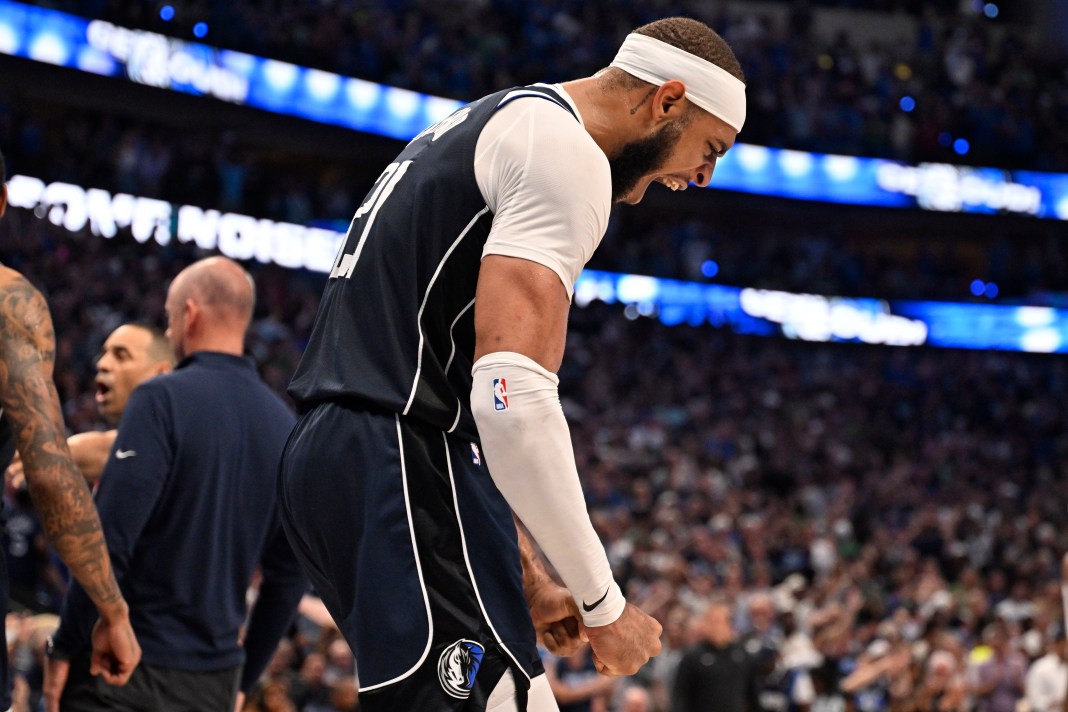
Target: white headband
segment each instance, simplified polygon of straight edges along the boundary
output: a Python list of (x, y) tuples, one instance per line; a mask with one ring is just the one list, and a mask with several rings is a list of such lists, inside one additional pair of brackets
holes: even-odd
[(631, 32), (626, 38), (610, 66), (617, 67), (642, 80), (659, 86), (670, 80), (681, 80), (686, 86), (686, 96), (697, 106), (718, 117), (737, 130), (741, 130), (746, 114), (745, 84), (724, 69), (681, 49), (651, 37)]

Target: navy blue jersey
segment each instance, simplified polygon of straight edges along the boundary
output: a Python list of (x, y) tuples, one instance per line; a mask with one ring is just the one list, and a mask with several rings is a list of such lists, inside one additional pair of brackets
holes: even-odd
[(573, 114), (566, 101), (549, 86), (536, 86), (502, 91), (465, 106), (416, 137), (384, 171), (356, 213), (330, 275), (308, 346), (289, 389), (304, 411), (317, 402), (363, 400), (474, 441), (478, 435), (469, 408), (474, 346), (473, 306), (480, 264), (493, 216), (477, 184), (474, 166), (475, 147), (483, 128), (497, 110), (515, 98), (533, 96), (552, 101)]

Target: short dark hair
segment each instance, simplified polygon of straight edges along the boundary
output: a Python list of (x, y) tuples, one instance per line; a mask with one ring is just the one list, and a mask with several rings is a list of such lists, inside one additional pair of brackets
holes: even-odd
[(694, 19), (682, 17), (671, 17), (655, 21), (636, 29), (632, 32), (653, 38), (678, 48), (718, 66), (731, 74), (741, 81), (745, 81), (744, 73), (733, 51), (724, 39), (711, 28), (704, 23)]
[(141, 329), (147, 332), (151, 338), (148, 350), (149, 355), (155, 362), (166, 362), (173, 366), (176, 364), (176, 358), (172, 347), (163, 330), (153, 324), (140, 321), (134, 321), (123, 324), (125, 325)]

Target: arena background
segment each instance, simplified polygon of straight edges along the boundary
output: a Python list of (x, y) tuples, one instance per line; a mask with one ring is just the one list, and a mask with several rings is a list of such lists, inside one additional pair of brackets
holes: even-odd
[[(709, 187), (674, 196), (653, 187), (641, 207), (616, 209), (608, 234), (578, 287), (560, 385), (590, 508), (626, 593), (665, 624), (665, 653), (632, 679), (608, 684), (550, 658), (566, 697), (592, 695), (567, 710), (669, 710), (673, 671), (710, 596), (730, 602), (739, 638), (768, 663), (761, 698), (766, 709), (787, 709), (801, 674), (813, 682), (809, 710), (921, 710), (946, 697), (956, 709), (1001, 710), (1027, 704), (1022, 681), (988, 694), (981, 683), (991, 662), (1018, 655), (1026, 668), (1053, 647), (1063, 624), (1060, 561), (1068, 546), (1065, 487), (1068, 315), (1068, 1), (998, 3), (904, 0), (817, 2), (611, 2), (493, 0), (406, 2), (17, 2), (0, 0), (0, 146), (7, 158), (12, 207), (0, 226), (0, 259), (26, 274), (47, 296), (57, 329), (57, 381), (71, 433), (102, 427), (93, 400), (94, 359), (108, 331), (127, 319), (163, 323), (163, 298), (169, 278), (194, 259), (220, 251), (243, 260), (258, 280), (259, 300), (248, 348), (268, 383), (282, 392), (305, 343), (334, 246), (366, 190), (407, 139), (460, 102), (508, 85), (582, 77), (605, 65), (630, 27), (681, 13), (707, 21), (731, 42), (748, 76), (749, 122)], [(6, 551), (15, 591), (7, 638), (27, 709), (37, 709), (42, 644), (65, 585), (24, 494), (7, 487)], [(247, 709), (350, 710), (357, 706), (352, 656), (335, 631), (300, 617)]]

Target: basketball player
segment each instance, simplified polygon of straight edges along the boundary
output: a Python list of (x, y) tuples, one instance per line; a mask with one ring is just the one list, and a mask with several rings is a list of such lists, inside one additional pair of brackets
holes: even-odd
[[(653, 181), (675, 190), (708, 185), (717, 158), (732, 146), (745, 118), (743, 72), (726, 42), (701, 22), (673, 17), (640, 28), (629, 35), (609, 68), (583, 80), (502, 91), (464, 107), (415, 138), (385, 170), (357, 211), (330, 275), (311, 339), (289, 390), (303, 410), (283, 458), (281, 489), (286, 530), (316, 588), (357, 654), (363, 709), (377, 710), (556, 710), (535, 651), (535, 635), (577, 612), (601, 673), (630, 675), (660, 650), (660, 624), (624, 599), (586, 511), (568, 430), (556, 392), (573, 284), (605, 232), (612, 202), (638, 203)], [(512, 521), (513, 510), (566, 584), (569, 607), (558, 606), (551, 615), (523, 604), (553, 589), (524, 587), (524, 567), (535, 563)]]
[[(49, 540), (93, 602), (98, 618), (92, 634), (91, 673), (114, 685), (125, 685), (142, 654), (130, 623), (128, 606), (117, 584), (105, 544), (98, 515), (87, 487), (75, 468), (64, 437), (64, 425), (52, 374), (55, 344), (53, 326), (44, 298), (20, 273), (0, 265), (0, 462), (5, 468), (17, 449), (24, 463), (25, 479)], [(6, 646), (0, 647), (0, 709), (7, 710), (11, 705)], [(0, 153), (0, 217), (5, 212), (7, 201), (6, 169)], [(8, 600), (6, 570), (0, 570), (0, 598)]]
[[(105, 341), (97, 361), (96, 398), (98, 412), (111, 426), (117, 426), (133, 389), (150, 378), (171, 371), (175, 364), (175, 356), (162, 330), (148, 324), (128, 323), (115, 328)], [(106, 431), (88, 431), (70, 436), (67, 441), (76, 466), (90, 485), (96, 485), (117, 436), (115, 427)], [(8, 469), (7, 476), (13, 487), (20, 487), (23, 471), (21, 460), (17, 456)]]

